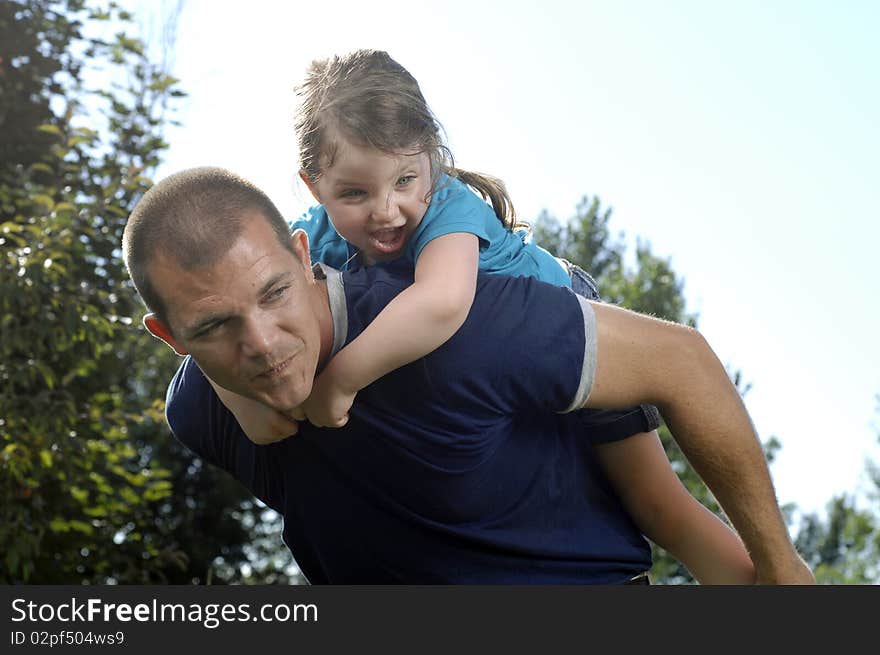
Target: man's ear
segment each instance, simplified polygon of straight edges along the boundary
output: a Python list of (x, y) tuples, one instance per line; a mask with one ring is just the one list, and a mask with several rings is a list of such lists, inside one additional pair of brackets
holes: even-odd
[(295, 255), (301, 262), (305, 270), (311, 272), (311, 263), (308, 236), (306, 232), (301, 228), (296, 228), (290, 236), (290, 241)]
[(303, 181), (316, 201), (320, 204), (322, 202), (319, 197), (316, 187), (312, 181), (309, 178), (307, 174), (304, 170), (300, 169), (299, 174), (300, 179)]
[(189, 352), (184, 348), (175, 340), (169, 327), (153, 313), (149, 313), (143, 317), (143, 323), (147, 330), (155, 337), (163, 341), (179, 355), (185, 355)]

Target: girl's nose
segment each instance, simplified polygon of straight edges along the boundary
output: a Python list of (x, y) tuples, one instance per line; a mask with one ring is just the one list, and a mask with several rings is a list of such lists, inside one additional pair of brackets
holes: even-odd
[(393, 222), (399, 215), (399, 207), (394, 198), (390, 196), (379, 200), (375, 204), (371, 213), (372, 217), (376, 222), (385, 223)]

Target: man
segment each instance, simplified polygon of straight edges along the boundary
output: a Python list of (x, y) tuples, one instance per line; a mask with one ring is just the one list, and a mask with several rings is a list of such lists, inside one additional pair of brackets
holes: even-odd
[(624, 408), (651, 402), (661, 411), (687, 456), (718, 498), (749, 548), (760, 582), (812, 583), (812, 575), (794, 550), (781, 517), (760, 445), (739, 397), (710, 348), (695, 330), (578, 298), (569, 291), (528, 279), (480, 275), (470, 316), (455, 336), (435, 352), (382, 378), (359, 394), (345, 429), (323, 431), (303, 424), (298, 437), (259, 447), (247, 440), (208, 382), (288, 413), (309, 395), (316, 371), (412, 280), (412, 272), (389, 264), (349, 273), (313, 274), (305, 234), (289, 230), (269, 199), (243, 180), (217, 169), (197, 169), (164, 180), (148, 193), (130, 217), (124, 238), (126, 264), (141, 295), (153, 313), (144, 320), (151, 332), (188, 357), (168, 389), (167, 418), (176, 436), (203, 458), (229, 471), (285, 518), (284, 539), (311, 582), (615, 583), (628, 580), (650, 567), (650, 549), (600, 473), (600, 461), (629, 476), (616, 443), (594, 446), (584, 437), (584, 424), (598, 443), (652, 430), (639, 411), (582, 413), (580, 408)]

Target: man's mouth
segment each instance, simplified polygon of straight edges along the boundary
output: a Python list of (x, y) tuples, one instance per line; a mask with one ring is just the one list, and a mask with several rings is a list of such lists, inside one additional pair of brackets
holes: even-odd
[(405, 233), (404, 226), (382, 229), (369, 233), (369, 241), (372, 248), (377, 252), (386, 255), (397, 253), (403, 247), (405, 239)]
[(293, 360), (294, 356), (291, 356), (286, 359), (268, 368), (258, 375), (257, 377), (267, 379), (271, 381), (275, 380), (282, 376)]

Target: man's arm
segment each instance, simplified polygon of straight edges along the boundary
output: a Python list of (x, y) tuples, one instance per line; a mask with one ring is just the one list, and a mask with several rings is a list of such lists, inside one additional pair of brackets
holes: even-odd
[(796, 551), (785, 526), (760, 442), (740, 397), (720, 361), (700, 333), (691, 328), (638, 314), (618, 307), (581, 300), (584, 311), (588, 344), (585, 368), (595, 367), (583, 407), (616, 408), (647, 402), (657, 406), (688, 460), (707, 484), (738, 531), (755, 564), (758, 582), (784, 584), (815, 583), (814, 577)]

